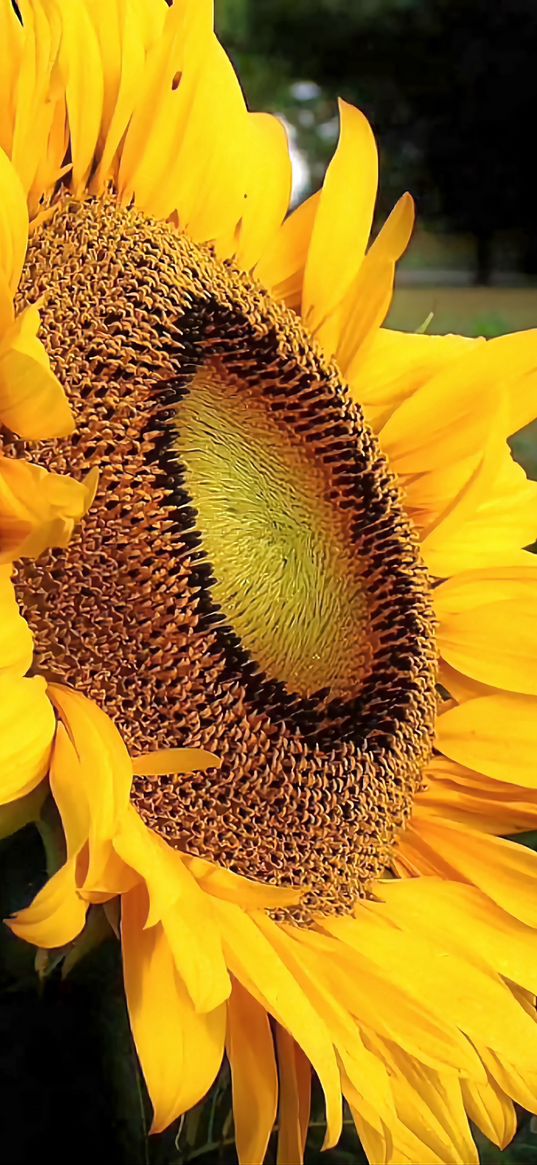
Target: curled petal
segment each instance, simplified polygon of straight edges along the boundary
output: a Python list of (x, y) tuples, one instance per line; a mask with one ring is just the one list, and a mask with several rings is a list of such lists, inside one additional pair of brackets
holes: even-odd
[(85, 515), (93, 499), (98, 477), (97, 470), (92, 470), (81, 483), (69, 477), (52, 473), (29, 462), (0, 456), (0, 563), (23, 557), (36, 558), (46, 549), (53, 546), (66, 547), (71, 537), (76, 523)]
[(34, 304), (21, 313), (14, 321), (11, 327), (0, 339), (0, 418), (3, 424), (17, 434), (27, 440), (38, 440), (70, 435), (73, 431), (74, 423), (71, 410), (62, 387), (51, 369), (45, 349), (37, 337), (39, 326), (39, 312)]
[(134, 888), (123, 900), (121, 928), (125, 986), (133, 1035), (154, 1110), (152, 1132), (158, 1132), (202, 1099), (212, 1084), (220, 1067), (224, 1049), (226, 1008), (223, 1004), (203, 1016), (197, 1013), (178, 974), (166, 936), (160, 924), (146, 930), (147, 900), (145, 888)]
[(231, 1068), (235, 1133), (240, 1165), (246, 1165), (250, 1162), (264, 1160), (270, 1135), (276, 1118), (278, 1090), (278, 1079), (271, 1028), (266, 1010), (234, 979), (227, 1009), (228, 1020), (226, 1043), (226, 1049)]
[(3, 675), (0, 679), (0, 803), (9, 802), (29, 792), (39, 784), (47, 771), (55, 728), (55, 719), (53, 709), (47, 694), (46, 683), (41, 677), (19, 678)]
[(33, 651), (33, 641), (30, 629), (26, 621), (20, 613), (17, 602), (11, 576), (12, 571), (10, 565), (0, 565), (0, 674), (6, 670), (12, 675), (21, 677), (25, 675), (31, 663)]
[(48, 948), (62, 947), (73, 940), (84, 927), (88, 905), (79, 895), (76, 886), (75, 861), (68, 861), (46, 884), (34, 900), (30, 907), (20, 911), (8, 924), (13, 932), (19, 937), (37, 946)]
[(363, 259), (371, 227), (378, 180), (378, 157), (373, 133), (364, 115), (358, 109), (340, 100), (340, 138), (335, 154), (327, 170), (315, 217), (304, 275), (302, 313), (309, 328), (315, 334), (346, 293)]

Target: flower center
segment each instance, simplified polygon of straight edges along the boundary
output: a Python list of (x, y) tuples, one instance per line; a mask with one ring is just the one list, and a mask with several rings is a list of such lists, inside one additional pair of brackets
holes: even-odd
[(176, 232), (108, 199), (78, 204), (66, 198), (31, 239), (21, 296), (45, 295), (42, 336), (74, 407), (78, 431), (70, 441), (43, 443), (35, 459), (53, 471), (81, 474), (97, 464), (102, 475), (95, 503), (68, 548), (19, 565), (18, 594), (36, 637), (36, 669), (95, 698), (115, 720), (133, 754), (162, 746), (201, 746), (220, 754), (222, 769), (175, 778), (136, 778), (131, 795), (143, 819), (173, 846), (208, 857), (251, 878), (309, 887), (300, 914), (348, 909), (385, 869), (396, 832), (405, 824), (431, 748), (435, 699), (434, 632), (426, 577), (394, 481), (358, 410), (349, 401), (334, 366), (325, 362), (294, 314), (279, 306), (242, 274)]
[(335, 506), (328, 495), (326, 467), (312, 457), (305, 438), (292, 432), (271, 409), (263, 372), (249, 390), (232, 368), (211, 362), (196, 372), (177, 406), (173, 422), (176, 434), (171, 446), (182, 471), (182, 481), (196, 511), (195, 523), (214, 578), (210, 600), (222, 614), (221, 624), (233, 632), (246, 654), (257, 663), (260, 672), (304, 697), (323, 688), (342, 698), (359, 689), (371, 666), (374, 633), (369, 616), (363, 566), (353, 544), (350, 512)]

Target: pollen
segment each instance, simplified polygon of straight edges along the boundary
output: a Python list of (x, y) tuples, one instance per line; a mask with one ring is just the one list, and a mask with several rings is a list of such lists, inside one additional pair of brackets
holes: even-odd
[(223, 766), (200, 774), (134, 779), (132, 799), (143, 820), (171, 845), (257, 880), (305, 888), (296, 921), (307, 922), (316, 914), (349, 911), (387, 867), (395, 837), (406, 822), (432, 748), (435, 700), (435, 634), (427, 576), (392, 473), (333, 364), (324, 357), (295, 314), (273, 301), (252, 279), (172, 228), (108, 200), (75, 202), (66, 197), (31, 237), (20, 298), (44, 296), (41, 337), (73, 406), (77, 428), (73, 438), (32, 446), (31, 457), (50, 470), (81, 476), (97, 465), (101, 480), (95, 502), (67, 548), (18, 566), (17, 593), (36, 640), (35, 669), (47, 678), (69, 684), (94, 699), (112, 716), (133, 755), (164, 746), (203, 747), (219, 755)]

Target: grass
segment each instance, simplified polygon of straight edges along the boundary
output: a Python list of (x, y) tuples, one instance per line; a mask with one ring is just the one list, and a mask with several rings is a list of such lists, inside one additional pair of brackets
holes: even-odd
[(396, 290), (391, 310), (387, 322), (388, 326), (405, 331), (416, 331), (432, 310), (433, 319), (428, 330), (439, 335), (455, 332), (472, 336), (484, 335), (488, 338), (508, 332), (537, 327), (537, 288), (470, 287), (436, 286), (399, 286)]

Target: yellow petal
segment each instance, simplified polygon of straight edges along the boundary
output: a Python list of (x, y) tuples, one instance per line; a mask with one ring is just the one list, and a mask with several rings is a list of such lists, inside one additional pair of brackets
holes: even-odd
[[(433, 781), (440, 780), (448, 780), (457, 783), (461, 788), (466, 789), (483, 791), (493, 796), (497, 795), (506, 797), (527, 796), (529, 791), (524, 788), (516, 790), (509, 783), (497, 781), (492, 782), (487, 776), (461, 765), (439, 753), (434, 756), (425, 770), (424, 777), (426, 784), (430, 777)], [(483, 693), (490, 694), (490, 691), (483, 688)]]
[(6, 278), (0, 266), (0, 349), (4, 343), (4, 337), (11, 331), (15, 318), (13, 297), (8, 285)]
[(196, 241), (216, 240), (222, 235), (227, 238), (241, 220), (248, 183), (246, 156), (248, 120), (242, 92), (229, 60), (211, 31), (212, 5), (208, 0), (195, 4), (174, 6), (167, 15), (163, 35), (150, 56), (145, 76), (140, 87), (140, 98), (127, 132), (119, 169), (119, 190), (123, 202), (135, 193), (137, 204), (153, 217), (166, 218), (175, 213), (182, 228)]
[(505, 1057), (500, 1058), (484, 1046), (480, 1052), (489, 1073), (502, 1090), (530, 1112), (537, 1112), (537, 1072), (530, 1073), (522, 1072)]
[(80, 892), (84, 898), (93, 903), (101, 903), (106, 907), (115, 896), (124, 894), (140, 883), (141, 879), (137, 872), (128, 867), (117, 855), (109, 839), (97, 845), (98, 852), (96, 858), (92, 855), (92, 862), (87, 861), (86, 865), (79, 859), (79, 874)]
[(281, 225), (288, 208), (291, 191), (291, 162), (287, 137), (283, 124), (274, 117), (263, 113), (249, 114), (248, 121), (247, 155), (250, 166), (250, 181), (246, 191), (235, 260), (239, 267), (249, 271), (264, 253), (267, 243)]
[[(398, 473), (420, 473), (439, 468), (480, 449), (488, 429), (488, 417), (494, 412), (499, 391), (505, 394), (508, 404), (504, 424), (505, 438), (516, 429), (519, 419), (514, 405), (515, 391), (520, 378), (523, 386), (519, 393), (521, 401), (534, 400), (535, 392), (533, 385), (537, 361), (535, 332), (523, 332), (493, 340), (473, 348), (464, 363), (457, 363), (455, 377), (451, 368), (441, 371), (411, 397), (406, 400), (388, 421), (382, 433), (382, 446), (392, 456)], [(532, 404), (531, 415), (536, 415)], [(525, 414), (523, 405), (519, 412)]]
[(79, 753), (64, 724), (60, 722), (57, 727), (50, 767), (50, 789), (61, 817), (66, 844), (68, 858), (76, 862), (76, 885), (81, 897), (87, 902), (101, 903), (106, 902), (115, 895), (125, 893), (140, 880), (139, 876), (123, 863), (113, 849), (109, 837), (100, 835), (95, 828), (95, 807), (92, 786), (88, 782), (88, 774), (84, 759)]
[(398, 202), (367, 253), (341, 307), (341, 330), (336, 350), (338, 364), (344, 375), (352, 382), (354, 373), (361, 365), (361, 349), (368, 336), (381, 326), (388, 312), (392, 296), (395, 265), (407, 247), (412, 231), (414, 220), (414, 203), (409, 194), (405, 194)]
[(479, 604), (477, 596), (479, 591), (481, 602), (496, 603), (508, 601), (515, 595), (522, 603), (525, 592), (530, 592), (537, 583), (537, 561), (528, 554), (526, 568), (514, 567), (500, 568), (494, 567), (466, 572), (441, 584), (435, 591), (435, 602), (437, 594), (442, 597), (437, 602), (438, 609), (446, 620), (458, 614), (476, 610)]
[[(318, 923), (328, 932), (326, 936), (306, 931), (301, 934), (301, 942), (325, 953), (323, 963), (333, 996), (358, 1020), (361, 1029), (372, 1029), (384, 1038), (393, 1039), (404, 1050), (426, 1065), (436, 1069), (448, 1069), (484, 1077), (484, 1073), (475, 1053), (466, 1040), (438, 1007), (436, 998), (426, 999), (423, 992), (418, 998), (412, 983), (404, 980), (389, 960), (384, 964), (369, 957), (367, 934), (362, 926), (362, 913), (359, 917), (342, 920), (321, 919)], [(389, 1108), (384, 1109), (385, 1123), (390, 1124)], [(402, 949), (397, 956), (399, 961), (405, 958)], [(383, 1096), (379, 1087), (378, 1096)]]
[(91, 859), (88, 879), (97, 878), (99, 873), (99, 861), (105, 855), (101, 843), (114, 837), (119, 825), (129, 806), (129, 798), (132, 776), (130, 759), (125, 746), (117, 730), (109, 717), (90, 700), (79, 693), (58, 684), (51, 684), (48, 689), (50, 697), (73, 745), (78, 758), (80, 777), (88, 803), (90, 824), (89, 835)]
[(498, 367), (505, 368), (505, 382), (508, 392), (509, 406), (509, 416), (506, 435), (511, 435), (527, 425), (537, 417), (537, 329), (529, 329), (495, 338), (489, 342), (492, 360), (498, 361)]
[[(436, 1013), (456, 1031), (463, 1031), (473, 1040), (486, 1040), (490, 1046), (507, 1052), (516, 1046), (518, 1056), (529, 1065), (537, 1047), (537, 1026), (519, 1006), (509, 989), (498, 976), (482, 969), (457, 954), (439, 931), (427, 938), (396, 931), (382, 914), (382, 905), (372, 905), (359, 910), (359, 920), (347, 918), (323, 919), (323, 927), (361, 951), (367, 950), (367, 957), (381, 972), (388, 967), (393, 984), (414, 995), (416, 1000)], [(387, 1038), (399, 1043), (397, 1027), (393, 1027)], [(369, 1025), (378, 1029), (379, 1017), (374, 1013)], [(423, 1061), (423, 1053), (419, 1049), (415, 1058)]]
[(498, 439), (499, 415), (504, 402), (501, 392), (489, 409), (487, 420), (483, 426), (481, 446), (459, 459), (438, 468), (411, 476), (405, 473), (402, 479), (405, 507), (419, 531), (424, 542), (430, 530), (464, 499), (467, 488), (473, 490), (473, 479), (479, 476), (485, 455), (488, 456), (489, 446)]
[(456, 1165), (479, 1165), (477, 1149), (471, 1135), (467, 1117), (464, 1109), (460, 1082), (453, 1074), (437, 1073), (402, 1053), (396, 1046), (387, 1041), (379, 1041), (377, 1037), (372, 1037), (372, 1043), (388, 1064), (399, 1122), (394, 1131), (394, 1155), (400, 1145), (406, 1146), (409, 1133), (421, 1142), (426, 1153), (443, 1162), (452, 1162)]
[(298, 1046), (285, 1029), (276, 1025), (276, 1040), (280, 1088), (280, 1098), (278, 1118), (279, 1127), (278, 1136), (277, 1165), (302, 1165), (309, 1122), (311, 1102), (311, 1068)]
[(14, 458), (0, 457), (0, 561), (8, 561), (21, 557), (36, 557), (51, 546), (67, 546), (75, 525), (86, 513), (93, 499), (96, 481), (96, 471), (81, 482), (49, 472), (38, 466)]
[(435, 612), (439, 621), (438, 642), (441, 655), (452, 667), (478, 681), (514, 692), (537, 696), (537, 570), (529, 569), (482, 570), (460, 575), (437, 588), (434, 593)]
[[(457, 535), (468, 520), (474, 516), (483, 502), (490, 496), (497, 474), (498, 463), (504, 456), (508, 456), (508, 451), (501, 434), (502, 419), (505, 415), (505, 401), (502, 397), (496, 414), (492, 419), (482, 452), (475, 460), (475, 466), (469, 474), (463, 473), (452, 492), (446, 505), (441, 502), (435, 509), (425, 503), (424, 511), (414, 516), (420, 531), (420, 539), (424, 560), (431, 571), (439, 577), (445, 577), (447, 573), (444, 563), (446, 550), (449, 563), (453, 555), (453, 542), (457, 547)], [(412, 514), (412, 491), (415, 490), (415, 500), (419, 501), (419, 482), (413, 482), (405, 497), (407, 506)], [(464, 556), (461, 562), (457, 561), (457, 570), (465, 570)], [(428, 483), (429, 488), (432, 480), (441, 475), (431, 474)]]
[[(420, 1165), (453, 1165), (453, 1162), (446, 1162), (445, 1151), (440, 1157), (418, 1136), (409, 1128), (399, 1123), (393, 1137), (393, 1147), (392, 1152), (388, 1159), (388, 1165), (414, 1165), (419, 1161)], [(462, 1165), (461, 1161), (456, 1161), (456, 1165)]]
[(52, 130), (63, 96), (54, 82), (60, 36), (58, 11), (50, 5), (24, 3), (20, 6), (23, 24), (18, 20), (11, 5), (4, 5), (0, 17), (0, 75), (0, 105), (2, 109), (0, 120), (0, 142), (12, 160), (33, 209), (51, 185), (65, 154), (65, 137), (58, 151)]
[(310, 331), (314, 334), (345, 295), (363, 258), (370, 233), (378, 180), (378, 161), (375, 140), (369, 124), (361, 112), (345, 102), (339, 101), (340, 137), (337, 149), (327, 170), (315, 218), (305, 270), (302, 303), (302, 314)]
[[(360, 1103), (371, 1122), (380, 1129), (389, 1124), (394, 1116), (393, 1103), (387, 1074), (383, 1063), (365, 1047), (359, 1026), (354, 1017), (341, 1003), (338, 990), (331, 986), (330, 973), (339, 953), (337, 944), (323, 936), (307, 934), (303, 929), (283, 923), (277, 927), (267, 921), (271, 941), (325, 1023), (337, 1053), (338, 1061), (356, 1097), (359, 1093)], [(354, 966), (356, 995), (361, 968)]]
[(64, 725), (61, 721), (57, 726), (51, 758), (49, 779), (51, 792), (61, 817), (66, 843), (68, 857), (75, 857), (88, 839), (90, 824), (90, 818), (87, 794), (84, 783), (84, 774), (76, 748)]
[(21, 71), (21, 87), (17, 101), (17, 117), (13, 145), (13, 159), (27, 192), (31, 219), (36, 219), (43, 206), (43, 196), (50, 193), (63, 172), (69, 144), (65, 91), (59, 61), (62, 38), (62, 23), (60, 9), (54, 4), (25, 3), (23, 17), (26, 29), (26, 49)]
[[(531, 927), (514, 918), (490, 900), (483, 891), (472, 885), (430, 877), (423, 877), (403, 881), (395, 880), (383, 882), (378, 889), (384, 916), (400, 929), (428, 938), (434, 928), (435, 922), (441, 916), (443, 937), (453, 950), (469, 960), (480, 965), (487, 965), (505, 978), (531, 990), (537, 989), (537, 934)], [(468, 834), (470, 845), (473, 836)]]
[(55, 720), (52, 706), (48, 698), (45, 681), (40, 677), (21, 679), (3, 675), (0, 679), (0, 803), (9, 802), (28, 793), (39, 784), (48, 769), (51, 747), (55, 729)]
[(149, 212), (152, 198), (162, 185), (164, 177), (168, 186), (171, 167), (175, 163), (204, 50), (211, 35), (211, 12), (208, 0), (202, 0), (198, 5), (189, 4), (175, 5), (164, 14), (162, 25), (149, 50), (145, 68), (138, 80), (137, 98), (121, 151), (118, 179), (118, 189), (121, 200), (127, 204), (135, 193), (139, 206)]
[(184, 982), (195, 1009), (199, 1013), (211, 1011), (229, 997), (231, 985), (223, 955), (221, 937), (216, 919), (208, 898), (199, 889), (195, 881), (191, 878), (192, 886), (190, 895), (183, 894), (163, 916), (162, 923), (178, 972)]
[(420, 822), (420, 833), (426, 841), (451, 868), (455, 875), (478, 887), (507, 912), (531, 926), (537, 927), (537, 854), (525, 846), (497, 837), (486, 835), (453, 822), (429, 819)]
[[(139, 879), (116, 855), (108, 838), (97, 837), (93, 827), (94, 805), (92, 797), (92, 786), (88, 784), (88, 774), (77, 748), (64, 724), (60, 722), (57, 727), (50, 765), (50, 789), (61, 817), (68, 857), (77, 858), (77, 888), (85, 900), (97, 902), (107, 901), (113, 895), (127, 891)], [(92, 851), (90, 855), (86, 842), (90, 844)]]
[(379, 431), (399, 405), (442, 369), (464, 358), (471, 347), (486, 342), (454, 335), (439, 336), (399, 332), (383, 328), (369, 337), (361, 352), (352, 376), (347, 372), (353, 398), (362, 406), (367, 418), (375, 431)]
[(23, 677), (31, 664), (33, 652), (33, 638), (27, 623), (20, 613), (11, 579), (12, 568), (8, 565), (0, 565), (0, 673), (6, 671), (13, 676)]
[(298, 310), (301, 305), (304, 270), (314, 224), (319, 205), (320, 192), (317, 192), (302, 203), (289, 215), (267, 246), (264, 253), (255, 269), (255, 275), (270, 292), (274, 298), (290, 307)]
[(219, 898), (239, 905), (247, 909), (275, 909), (295, 904), (300, 901), (303, 891), (280, 886), (273, 886), (245, 878), (201, 858), (183, 855), (184, 863), (205, 891)]
[(494, 358), (490, 343), (471, 348), (464, 361), (456, 361), (455, 370), (449, 365), (429, 380), (411, 396), (405, 400), (388, 420), (381, 433), (381, 443), (397, 474), (415, 474), (438, 470), (470, 456), (480, 455), (498, 409), (506, 368)]
[(365, 1116), (360, 1106), (362, 1102), (360, 1098), (355, 1102), (352, 1089), (349, 1089), (349, 1085), (344, 1076), (342, 1076), (342, 1086), (357, 1133), (368, 1161), (373, 1162), (377, 1165), (388, 1165), (388, 1161), (392, 1160), (391, 1153), (393, 1146), (393, 1139), (387, 1130), (380, 1131)]
[[(240, 221), (250, 183), (249, 169), (246, 163), (249, 138), (249, 122), (241, 88), (230, 61), (215, 37), (205, 45), (192, 103), (185, 123), (183, 140), (169, 178), (170, 210), (177, 210), (180, 225), (196, 243), (226, 237)], [(156, 209), (160, 215), (167, 208), (159, 203)]]
[(0, 419), (6, 427), (25, 439), (38, 440), (67, 435), (73, 432), (74, 424), (72, 413), (63, 389), (50, 367), (45, 350), (37, 337), (39, 325), (39, 315), (37, 307), (33, 306), (26, 309), (15, 321), (12, 327), (0, 344)]
[(154, 1111), (151, 1132), (159, 1132), (201, 1100), (211, 1086), (219, 1070), (223, 1054), (226, 1009), (224, 1004), (207, 1014), (199, 1015), (195, 1010), (177, 972), (164, 931), (159, 924), (149, 929), (143, 929), (148, 906), (144, 887), (134, 889), (123, 898), (121, 930), (126, 997), (134, 1039)]
[(220, 919), (227, 964), (233, 974), (250, 994), (291, 1034), (308, 1058), (319, 1078), (326, 1100), (327, 1132), (326, 1144), (335, 1145), (341, 1132), (341, 1093), (338, 1069), (333, 1046), (322, 1020), (262, 930), (264, 917), (257, 913), (250, 915), (230, 903), (214, 899), (216, 914)]
[(70, 150), (72, 162), (72, 187), (75, 195), (82, 195), (93, 163), (100, 129), (104, 96), (103, 72), (96, 34), (83, 0), (59, 0), (62, 36), (59, 57), (60, 68), (64, 79), (70, 136)]
[(179, 899), (183, 898), (201, 910), (200, 891), (181, 854), (170, 846), (143, 822), (132, 805), (129, 805), (114, 836), (113, 842), (114, 848), (119, 857), (143, 878), (147, 886), (149, 898), (149, 911), (145, 926), (151, 927), (168, 915)]
[(228, 1023), (226, 1048), (231, 1070), (234, 1126), (237, 1151), (240, 1165), (245, 1165), (264, 1160), (277, 1111), (278, 1081), (271, 1028), (266, 1011), (241, 985), (238, 981), (234, 980), (227, 1008)]
[(497, 780), (532, 788), (537, 787), (537, 775), (535, 763), (535, 752), (537, 737), (537, 699), (526, 696), (507, 694), (472, 699), (443, 713), (437, 721), (437, 745), (445, 755), (467, 767)]
[[(427, 788), (418, 793), (414, 805), (412, 821), (419, 832), (421, 818), (431, 815), (456, 821), (463, 825), (496, 834), (512, 834), (534, 829), (537, 824), (537, 802), (531, 790), (514, 790), (512, 786), (499, 782), (492, 782), (482, 777), (480, 786), (465, 786), (449, 780), (435, 779), (427, 772)], [(404, 838), (400, 844), (405, 845)]]
[(84, 927), (88, 904), (83, 901), (76, 889), (74, 861), (69, 861), (50, 879), (36, 897), (30, 907), (21, 911), (12, 919), (7, 921), (10, 928), (18, 937), (37, 946), (47, 948), (61, 947), (72, 941)]
[[(161, 31), (165, 13), (164, 5), (156, 4), (150, 6), (137, 4), (131, 0), (116, 0), (112, 5), (106, 0), (93, 0), (88, 11), (97, 37), (103, 71), (104, 85), (102, 118), (97, 149), (98, 165), (90, 185), (92, 193), (101, 194), (111, 171), (115, 158), (139, 95), (140, 79), (143, 75), (148, 52)], [(149, 13), (152, 19), (151, 23), (146, 19)]]
[(470, 1118), (484, 1134), (490, 1140), (503, 1150), (511, 1141), (517, 1132), (517, 1121), (515, 1109), (511, 1100), (505, 1095), (491, 1077), (486, 1084), (476, 1082), (470, 1085), (463, 1081), (462, 1088), (465, 1108)]
[(448, 879), (453, 878), (453, 871), (435, 852), (424, 840), (421, 831), (421, 822), (422, 814), (418, 811), (416, 815), (419, 819), (414, 827), (414, 820), (407, 826), (403, 834), (398, 840), (398, 846), (393, 855), (395, 869), (400, 879), (406, 880), (409, 876), (414, 878), (418, 875), (429, 876), (435, 876), (439, 875)]
[(154, 776), (205, 771), (210, 768), (220, 768), (222, 763), (221, 759), (204, 749), (198, 749), (166, 748), (132, 759), (133, 772), (137, 775), (144, 776)]
[(20, 71), (24, 51), (25, 33), (12, 5), (3, 4), (0, 8), (0, 147), (10, 156), (12, 151), (12, 147), (16, 118), (17, 78)]
[(498, 432), (493, 432), (474, 473), (457, 496), (450, 502), (432, 526), (427, 528), (422, 538), (422, 553), (430, 571), (438, 577), (444, 577), (467, 570), (496, 565), (515, 565), (524, 563), (524, 553), (519, 549), (532, 543), (537, 532), (537, 483), (528, 481), (522, 468), (514, 462), (505, 443), (498, 445)]
[(25, 193), (17, 172), (2, 149), (0, 149), (0, 269), (13, 296), (16, 292), (25, 258), (28, 238), (28, 214)]
[(495, 694), (496, 690), (487, 685), (481, 684), (458, 672), (447, 664), (445, 660), (440, 659), (438, 678), (439, 682), (456, 702), (461, 703), (469, 699)]

